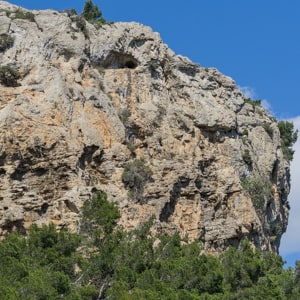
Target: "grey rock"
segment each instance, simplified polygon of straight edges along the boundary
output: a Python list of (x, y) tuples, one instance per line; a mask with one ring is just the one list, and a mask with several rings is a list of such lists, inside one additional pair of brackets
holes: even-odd
[[(79, 30), (75, 19), (51, 10), (34, 12), (35, 22), (12, 19), (0, 13), (0, 33), (10, 33), (15, 39), (13, 47), (0, 54), (2, 64), (13, 64), (23, 74), (16, 87), (0, 86), (0, 236), (17, 229), (27, 230), (32, 223), (40, 224), (53, 222), (60, 228), (66, 226), (75, 231), (83, 203), (91, 197), (92, 191), (101, 190), (107, 193), (109, 199), (119, 205), (122, 215), (120, 222), (127, 229), (134, 228), (151, 216), (155, 216), (153, 231), (178, 232), (190, 240), (201, 239), (207, 252), (220, 252), (230, 245), (237, 245), (246, 236), (256, 247), (277, 251), (288, 222), (288, 207), (287, 198), (290, 187), (289, 163), (283, 157), (277, 124), (265, 109), (245, 103), (243, 95), (231, 78), (224, 75), (214, 68), (205, 69), (182, 56), (176, 56), (152, 29), (137, 23), (117, 23), (104, 25), (99, 30), (87, 22), (85, 32)], [(124, 166), (135, 157), (144, 160), (153, 172), (152, 179), (145, 184), (141, 202), (131, 199), (122, 181)], [(257, 176), (268, 178), (273, 186), (273, 196), (260, 211), (240, 184), (245, 178)], [(16, 6), (0, 0), (0, 10), (15, 10)], [(265, 131), (268, 123), (272, 133)]]

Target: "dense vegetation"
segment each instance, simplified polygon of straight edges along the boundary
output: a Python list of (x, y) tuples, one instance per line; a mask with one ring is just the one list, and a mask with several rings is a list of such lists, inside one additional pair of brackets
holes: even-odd
[(293, 268), (283, 269), (283, 262), (280, 256), (251, 249), (247, 240), (242, 242), (239, 250), (230, 247), (220, 258), (203, 254), (201, 244), (197, 241), (190, 244), (183, 243), (178, 234), (171, 236), (154, 236), (150, 235), (151, 220), (147, 221), (137, 230), (126, 232), (116, 225), (120, 215), (116, 206), (107, 201), (106, 193), (97, 193), (91, 201), (85, 202), (79, 233), (71, 233), (64, 230), (57, 232), (54, 225), (39, 227), (32, 226), (27, 237), (13, 233), (0, 244), (0, 293), (2, 299), (135, 299), (180, 299), (184, 300), (193, 299), (300, 299), (300, 262)]
[(293, 146), (297, 140), (298, 136), (298, 130), (294, 130), (294, 124), (290, 122), (286, 121), (279, 121), (278, 123), (278, 127), (280, 131), (281, 140), (281, 144), (284, 156), (285, 156), (288, 161), (292, 161), (294, 153)]

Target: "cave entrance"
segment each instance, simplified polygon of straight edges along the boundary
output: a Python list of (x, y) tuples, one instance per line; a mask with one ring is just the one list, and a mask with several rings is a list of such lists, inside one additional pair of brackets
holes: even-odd
[(131, 61), (127, 61), (124, 66), (127, 68), (131, 69), (135, 69), (137, 66), (135, 62)]
[(135, 69), (139, 64), (138, 60), (133, 57), (132, 55), (120, 53), (118, 52), (112, 51), (107, 57), (102, 64), (105, 69), (122, 69), (124, 68)]

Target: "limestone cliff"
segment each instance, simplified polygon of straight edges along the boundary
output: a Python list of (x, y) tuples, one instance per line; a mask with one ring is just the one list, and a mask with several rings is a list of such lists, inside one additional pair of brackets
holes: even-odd
[[(13, 38), (13, 43), (0, 51), (0, 66), (10, 65), (21, 73), (21, 78), (11, 85), (1, 83), (0, 89), (0, 236), (14, 230), (24, 231), (34, 222), (39, 224), (53, 222), (60, 228), (66, 226), (76, 231), (82, 204), (97, 190), (105, 191), (111, 200), (118, 204), (122, 213), (121, 224), (130, 230), (154, 214), (153, 231), (177, 232), (188, 240), (201, 239), (206, 251), (219, 252), (229, 245), (237, 245), (243, 237), (248, 237), (251, 242), (262, 249), (278, 251), (281, 235), (286, 229), (288, 217), (289, 165), (283, 156), (277, 123), (265, 109), (247, 102), (233, 80), (213, 68), (203, 68), (184, 57), (175, 55), (150, 28), (136, 23), (117, 23), (105, 25), (98, 29), (76, 16), (49, 10), (32, 12), (34, 19), (20, 18), (16, 13), (17, 7), (1, 0), (0, 5), (0, 35)], [(122, 178), (125, 165), (137, 159), (142, 161), (153, 173), (139, 191), (139, 197), (134, 196)], [(271, 183), (271, 197), (263, 197), (263, 202), (259, 206), (242, 185), (250, 178)]]

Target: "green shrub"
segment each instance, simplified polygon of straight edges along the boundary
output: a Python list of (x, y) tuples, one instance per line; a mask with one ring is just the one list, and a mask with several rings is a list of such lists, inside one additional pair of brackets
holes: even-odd
[(294, 125), (292, 122), (284, 121), (280, 121), (278, 122), (278, 126), (280, 133), (282, 150), (285, 157), (288, 161), (292, 161), (293, 157), (294, 151), (292, 148), (296, 141), (297, 141), (298, 135), (298, 130), (294, 130)]
[(86, 26), (86, 22), (84, 18), (81, 16), (75, 15), (74, 18), (71, 19), (74, 20), (79, 31), (81, 31), (87, 39), (89, 38), (88, 31)]
[(249, 135), (249, 133), (248, 129), (244, 128), (242, 134), (242, 135), (247, 136)]
[(105, 68), (103, 66), (99, 65), (95, 67), (99, 74), (101, 75), (105, 74)]
[(155, 71), (160, 67), (160, 63), (159, 60), (155, 59), (151, 59), (147, 64), (149, 68), (151, 71)]
[(129, 194), (133, 198), (139, 202), (143, 202), (143, 194), (144, 188), (146, 183), (151, 179), (152, 173), (151, 169), (147, 166), (145, 165), (144, 161), (137, 159), (135, 159), (135, 160), (126, 164), (122, 175), (122, 180), (126, 188), (128, 188), (130, 193)]
[(262, 210), (268, 202), (272, 199), (273, 195), (273, 190), (271, 182), (265, 177), (259, 176), (255, 176), (253, 177), (249, 177), (242, 181), (241, 184), (243, 188), (248, 194), (251, 197), (254, 207), (259, 210)]
[(261, 100), (253, 100), (250, 98), (246, 98), (244, 99), (245, 103), (251, 104), (253, 106), (261, 106)]
[(245, 162), (246, 163), (249, 165), (252, 164), (252, 160), (249, 149), (245, 149), (243, 154), (242, 157), (242, 158)]
[(131, 114), (129, 110), (126, 108), (124, 109), (120, 109), (118, 113), (119, 118), (124, 125), (125, 126), (129, 125), (128, 124), (128, 121)]
[(134, 142), (132, 141), (128, 141), (127, 140), (126, 145), (128, 149), (131, 153), (133, 156), (135, 153), (136, 147)]
[(14, 38), (7, 34), (1, 34), (0, 37), (0, 52), (4, 52), (7, 49), (11, 47), (12, 47), (12, 46), (14, 42)]
[(264, 122), (263, 127), (267, 133), (268, 133), (271, 138), (273, 134), (273, 129), (271, 127), (270, 123), (268, 123)]
[(32, 22), (36, 21), (35, 20), (34, 15), (33, 13), (28, 11), (28, 12), (21, 10), (18, 9), (15, 13), (14, 18), (15, 19), (23, 19), (28, 20)]
[(16, 86), (17, 84), (17, 80), (21, 77), (19, 71), (15, 68), (9, 65), (5, 65), (0, 67), (0, 83), (6, 86)]
[(82, 218), (81, 231), (88, 234), (90, 236), (94, 236), (96, 240), (112, 232), (117, 223), (117, 221), (120, 217), (120, 213), (117, 206), (113, 203), (109, 202), (107, 198), (107, 194), (101, 191), (99, 191), (93, 196), (91, 200), (85, 202), (82, 208)]

